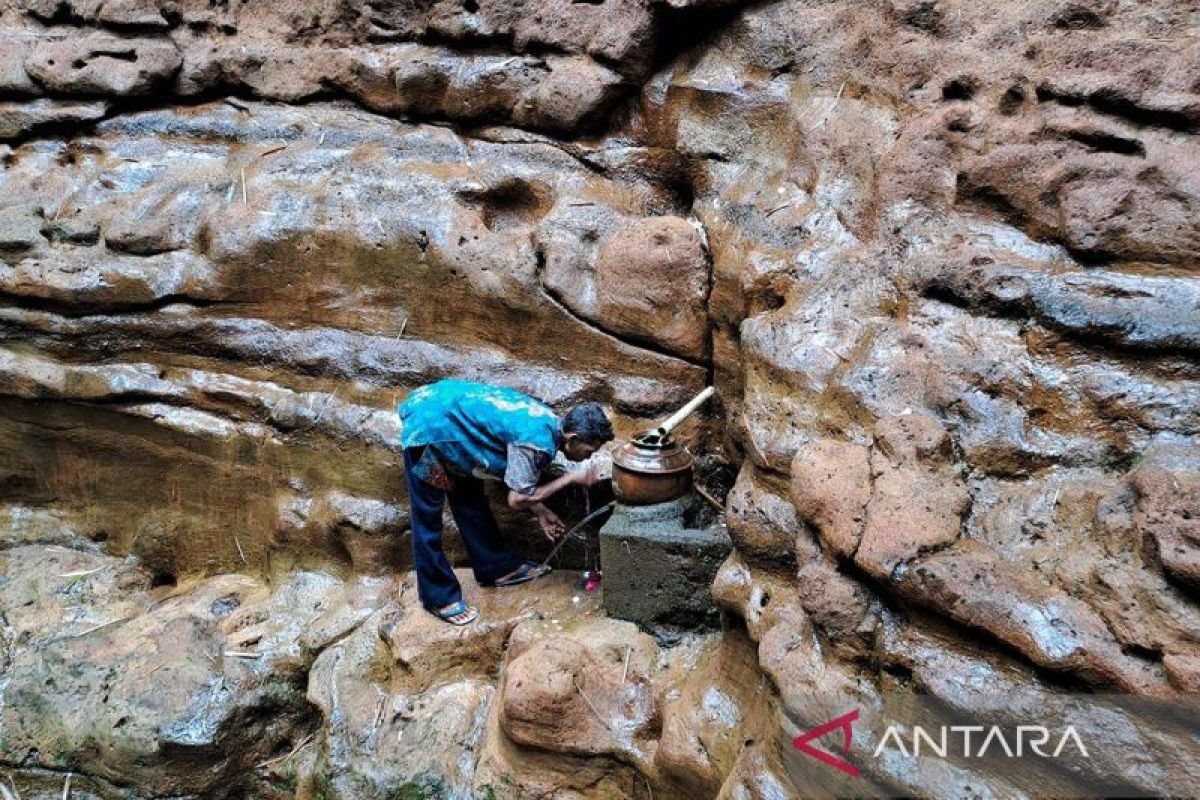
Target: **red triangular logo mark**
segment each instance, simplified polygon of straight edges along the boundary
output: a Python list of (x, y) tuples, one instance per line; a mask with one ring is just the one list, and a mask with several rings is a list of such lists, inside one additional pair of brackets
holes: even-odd
[(847, 753), (852, 740), (852, 723), (859, 718), (859, 711), (855, 709), (832, 720), (797, 736), (793, 741), (793, 747), (806, 754), (853, 777), (858, 777), (860, 772), (853, 764), (816, 747), (808, 743), (840, 728), (843, 733), (842, 753)]

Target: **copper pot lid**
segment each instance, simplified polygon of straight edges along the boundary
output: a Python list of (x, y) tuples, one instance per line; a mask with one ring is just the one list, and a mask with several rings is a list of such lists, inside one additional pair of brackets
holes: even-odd
[(616, 466), (629, 472), (654, 475), (673, 474), (691, 469), (693, 462), (691, 454), (670, 437), (660, 437), (652, 432), (646, 432), (635, 437), (614, 452), (613, 461)]

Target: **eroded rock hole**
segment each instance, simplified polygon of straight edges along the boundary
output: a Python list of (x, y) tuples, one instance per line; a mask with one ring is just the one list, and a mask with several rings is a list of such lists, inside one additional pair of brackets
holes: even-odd
[(783, 292), (773, 287), (767, 287), (751, 292), (747, 291), (747, 307), (752, 314), (770, 313), (783, 307), (786, 303), (786, 297)]
[(1004, 93), (999, 101), (998, 108), (1002, 114), (1010, 116), (1016, 114), (1024, 104), (1026, 100), (1026, 92), (1019, 86), (1014, 85), (1008, 88)]
[(974, 78), (968, 77), (960, 77), (951, 80), (943, 85), (942, 90), (942, 99), (948, 101), (961, 101), (970, 100), (974, 95), (978, 87), (978, 83)]
[(686, 509), (683, 516), (683, 525), (685, 529), (701, 529), (706, 528), (713, 524), (716, 520), (716, 515), (714, 510), (706, 504), (697, 504)]
[(1137, 658), (1150, 663), (1160, 663), (1163, 659), (1163, 653), (1159, 650), (1154, 649), (1133, 643), (1122, 645), (1122, 652), (1127, 655)]
[(1038, 103), (1055, 102), (1065, 106), (1074, 107), (1083, 105), (1085, 101), (1084, 97), (1055, 92), (1053, 88), (1044, 82), (1036, 88), (1035, 92)]
[(1099, 132), (1073, 131), (1069, 134), (1069, 138), (1096, 152), (1108, 152), (1125, 155), (1145, 157), (1145, 147), (1139, 140)]
[(151, 588), (165, 587), (169, 587), (177, 585), (177, 577), (172, 573), (166, 570), (155, 572), (151, 580)]
[(1003, 193), (993, 186), (976, 182), (968, 175), (959, 173), (956, 189), (956, 204), (987, 212), (991, 212), (1015, 227), (1023, 227), (1027, 222), (1026, 215), (1009, 200)]
[(936, 35), (940, 32), (943, 22), (943, 16), (937, 5), (936, 0), (920, 0), (900, 9), (900, 18), (902, 23), (912, 28)]
[(548, 213), (553, 204), (553, 192), (547, 185), (513, 178), (505, 180), (485, 190), (462, 192), (458, 195), (464, 202), (479, 209), (484, 225), (490, 230), (509, 230), (529, 227), (536, 223)]
[(1052, 16), (1051, 20), (1054, 27), (1065, 30), (1097, 29), (1106, 26), (1105, 14), (1100, 9), (1091, 7), (1084, 3), (1067, 3)]
[[(136, 50), (131, 49), (127, 50), (102, 50), (93, 52), (91, 58), (108, 58), (129, 63), (136, 63), (139, 57)], [(75, 68), (80, 68), (86, 65), (86, 60), (80, 59), (74, 63)]]

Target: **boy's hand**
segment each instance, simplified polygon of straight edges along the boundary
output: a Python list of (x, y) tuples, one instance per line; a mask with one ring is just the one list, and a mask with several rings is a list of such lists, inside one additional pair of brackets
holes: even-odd
[(536, 513), (537, 519), (543, 533), (550, 541), (554, 541), (565, 532), (565, 525), (558, 516), (548, 509), (544, 509)]

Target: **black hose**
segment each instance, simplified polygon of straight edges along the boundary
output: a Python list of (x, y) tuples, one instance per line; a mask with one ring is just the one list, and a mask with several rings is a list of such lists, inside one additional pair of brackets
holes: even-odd
[(546, 565), (557, 553), (562, 546), (567, 541), (585, 526), (589, 522), (611, 508), (615, 507), (617, 501), (613, 500), (588, 514), (568, 531), (552, 549), (543, 561), (542, 566)]

